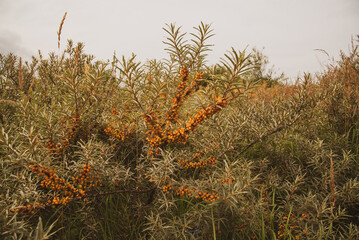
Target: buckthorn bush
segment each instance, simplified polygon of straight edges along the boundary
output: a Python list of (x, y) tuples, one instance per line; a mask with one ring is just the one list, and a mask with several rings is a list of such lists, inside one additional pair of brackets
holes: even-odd
[(206, 57), (212, 46), (208, 43), (213, 35), (210, 25), (202, 23), (195, 27), (191, 39), (172, 23), (164, 28), (167, 35), (165, 43), (168, 59), (138, 62), (135, 55), (119, 58), (115, 55), (112, 61), (95, 61), (94, 56), (86, 54), (82, 43), (74, 44), (70, 39), (66, 49), (59, 55), (51, 53), (45, 58), (41, 52), (26, 65), (17, 56), (0, 54), (0, 170), (1, 181), (0, 190), (0, 236), (5, 239), (34, 238), (34, 232), (42, 231), (46, 236), (62, 239), (319, 239), (357, 239), (359, 235), (358, 220), (359, 207), (358, 160), (358, 59), (357, 44), (353, 42), (350, 55), (342, 54), (340, 60), (318, 75), (306, 74), (295, 83), (285, 83), (283, 75), (277, 76), (266, 67), (267, 59), (256, 49), (239, 51), (231, 48), (217, 64), (207, 66)]

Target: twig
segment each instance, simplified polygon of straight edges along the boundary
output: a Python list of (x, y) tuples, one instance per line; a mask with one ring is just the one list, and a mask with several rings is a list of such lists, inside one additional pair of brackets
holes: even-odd
[(86, 198), (102, 196), (115, 194), (124, 193), (147, 193), (155, 190), (159, 188), (156, 187), (154, 187), (152, 188), (143, 190), (131, 189), (120, 190), (109, 192), (96, 193), (96, 194), (86, 196)]

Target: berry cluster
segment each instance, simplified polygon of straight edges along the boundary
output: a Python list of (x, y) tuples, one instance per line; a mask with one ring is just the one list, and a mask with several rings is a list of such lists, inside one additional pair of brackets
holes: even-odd
[[(110, 125), (106, 128), (104, 130), (105, 133), (111, 137), (118, 140), (123, 142), (134, 133), (136, 124), (134, 122), (130, 124), (126, 124), (122, 123), (120, 128), (117, 128)], [(114, 106), (111, 110), (111, 115), (113, 116), (117, 116), (121, 114), (116, 110), (116, 109)], [(127, 112), (128, 109), (128, 104), (125, 104), (125, 108)]]
[(197, 191), (194, 189), (187, 188), (183, 187), (179, 187), (176, 192), (176, 195), (183, 197), (193, 197), (200, 200), (212, 202), (216, 200), (220, 199), (218, 193), (212, 193), (212, 194), (206, 191)]
[(74, 195), (77, 197), (82, 197), (85, 195), (84, 194), (80, 192), (71, 184), (63, 179), (59, 178), (52, 170), (48, 170), (46, 167), (42, 167), (38, 165), (30, 165), (31, 170), (40, 177), (46, 178), (40, 183), (41, 188), (42, 187), (57, 192), (61, 191), (63, 192), (65, 196), (69, 196)]
[(82, 169), (79, 176), (72, 178), (73, 182), (72, 184), (57, 176), (53, 171), (41, 166), (37, 165), (31, 165), (29, 166), (32, 172), (36, 174), (40, 177), (45, 178), (40, 182), (40, 186), (47, 189), (59, 194), (43, 203), (37, 202), (32, 205), (28, 205), (21, 207), (16, 208), (11, 211), (14, 212), (20, 212), (23, 214), (33, 214), (37, 212), (41, 208), (45, 208), (46, 206), (50, 206), (54, 207), (58, 205), (67, 205), (71, 200), (78, 199), (84, 199), (87, 191), (99, 184), (98, 175), (95, 180), (95, 178), (90, 176), (90, 167), (87, 163)]
[(225, 107), (228, 102), (224, 99), (222, 97), (218, 97), (216, 103), (213, 105), (209, 105), (204, 109), (200, 110), (193, 118), (189, 119), (185, 125), (185, 127), (180, 128), (170, 132), (167, 136), (168, 141), (175, 143), (181, 143), (185, 144), (187, 141), (190, 133), (194, 131), (198, 125), (221, 110), (224, 106)]
[(169, 176), (167, 175), (163, 178), (165, 179), (157, 179), (154, 175), (150, 174), (152, 175), (148, 175), (147, 173), (145, 173), (145, 177), (148, 181), (156, 184), (159, 183), (163, 184), (164, 183), (168, 182), (169, 178)]
[(216, 100), (216, 101), (215, 105), (209, 105), (204, 109), (200, 110), (195, 116), (186, 123), (186, 131), (194, 131), (197, 126), (205, 120), (213, 115), (218, 112), (227, 105), (228, 101), (226, 100), (222, 97), (218, 97)]
[(46, 205), (38, 202), (36, 202), (32, 205), (28, 205), (16, 208), (11, 210), (11, 212), (15, 213), (18, 212), (24, 215), (29, 214), (34, 214), (39, 210), (37, 209), (42, 208)]
[(127, 113), (131, 113), (133, 111), (133, 107), (136, 105), (134, 103), (128, 104), (130, 103), (125, 103), (124, 106), (124, 108)]
[(207, 201), (212, 202), (216, 200), (220, 199), (218, 193), (211, 194), (205, 191), (201, 192), (198, 192), (195, 196), (195, 198), (200, 199), (204, 201)]
[(235, 182), (235, 178), (233, 177), (226, 177), (220, 181), (222, 182), (220, 183), (230, 184), (234, 184)]
[(115, 128), (111, 126), (109, 126), (104, 130), (106, 134), (118, 140), (123, 142), (124, 141), (133, 134), (135, 130), (134, 127), (137, 124), (133, 123), (131, 124), (123, 124), (120, 129)]
[[(64, 150), (70, 146), (70, 142), (75, 136), (80, 126), (80, 118), (79, 114), (75, 111), (74, 112), (74, 116), (70, 120), (70, 124), (66, 131), (66, 135), (62, 141), (56, 144), (51, 140), (46, 143), (47, 148), (49, 149), (49, 153), (58, 154), (62, 153)], [(61, 122), (60, 121), (60, 125), (65, 126), (68, 122), (69, 121), (65, 120)]]
[(182, 168), (183, 167), (187, 169), (196, 168), (196, 169), (201, 168), (207, 167), (212, 165), (216, 164), (216, 161), (214, 157), (212, 157), (205, 160), (200, 161), (200, 160), (195, 161), (185, 160), (181, 160), (183, 159), (178, 160), (178, 161)]
[(74, 186), (75, 184), (79, 190), (80, 191), (86, 192), (90, 190), (92, 188), (99, 185), (100, 184), (99, 180), (99, 176), (96, 174), (95, 176), (91, 176), (90, 172), (91, 168), (91, 166), (87, 164), (85, 164), (82, 169), (79, 175), (80, 176), (74, 177), (72, 178)]
[(149, 113), (148, 114), (144, 114), (144, 118), (147, 128), (147, 129), (146, 133), (147, 137), (146, 139), (150, 146), (158, 151), (157, 147), (158, 147), (164, 144), (167, 140), (166, 135), (165, 137), (165, 132), (162, 128), (162, 124), (160, 124), (157, 118), (155, 113), (151, 110), (148, 109)]
[[(184, 169), (202, 168), (210, 166), (216, 164), (216, 161), (214, 157), (211, 157), (205, 160), (201, 160), (202, 157), (207, 153), (210, 148), (208, 148), (194, 154), (191, 160), (187, 160), (179, 159), (178, 161), (181, 168), (181, 169), (186, 168)], [(219, 147), (215, 144), (211, 144), (211, 146), (209, 147), (215, 148)]]
[(117, 108), (112, 108), (111, 111), (112, 116), (116, 116), (120, 114), (116, 109)]
[(183, 197), (193, 197), (193, 192), (195, 192), (195, 189), (193, 189), (182, 187), (178, 187), (176, 193), (176, 195)]
[(293, 236), (294, 234), (295, 239), (299, 239), (303, 236), (306, 240), (308, 234), (306, 230), (305, 229), (301, 230), (299, 226), (301, 221), (302, 221), (308, 217), (308, 215), (304, 213), (299, 217), (296, 218), (294, 214), (290, 213), (288, 217), (284, 216), (278, 230), (278, 240), (281, 239), (285, 239), (285, 237), (288, 237), (288, 230)]
[(151, 155), (158, 152), (158, 147), (168, 144), (179, 143), (185, 144), (189, 138), (189, 134), (195, 130), (198, 125), (221, 110), (229, 102), (223, 97), (217, 97), (215, 104), (209, 104), (206, 108), (201, 110), (185, 123), (184, 127), (180, 127), (176, 129), (172, 129), (172, 124), (178, 123), (178, 115), (180, 107), (183, 105), (184, 100), (194, 92), (203, 76), (203, 73), (197, 73), (195, 78), (190, 85), (186, 84), (189, 78), (189, 70), (185, 67), (181, 67), (180, 82), (176, 91), (176, 95), (172, 100), (172, 106), (166, 115), (165, 120), (161, 121), (156, 117), (156, 113), (152, 109), (147, 109), (148, 113), (144, 114), (144, 118), (147, 128), (147, 142), (151, 145), (150, 154)]
[(192, 94), (197, 87), (200, 81), (203, 77), (203, 73), (197, 73), (195, 78), (190, 87), (188, 87), (187, 81), (189, 76), (189, 72), (187, 68), (183, 67), (182, 69), (181, 67), (180, 83), (179, 84), (176, 92), (176, 96), (172, 99), (172, 103), (173, 103), (170, 110), (167, 114), (166, 119), (170, 125), (170, 123), (177, 123), (178, 121), (178, 113), (181, 106), (182, 106), (185, 99)]
[(169, 194), (172, 189), (172, 185), (168, 184), (170, 185), (166, 185), (162, 186), (162, 191), (165, 193)]

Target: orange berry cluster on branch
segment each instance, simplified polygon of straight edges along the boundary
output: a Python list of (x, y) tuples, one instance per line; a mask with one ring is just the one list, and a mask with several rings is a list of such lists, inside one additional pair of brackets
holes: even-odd
[(75, 195), (77, 197), (81, 197), (85, 194), (79, 192), (73, 185), (63, 179), (59, 178), (52, 170), (48, 170), (46, 167), (42, 167), (38, 165), (30, 165), (31, 170), (40, 177), (44, 177), (45, 178), (42, 182), (41, 180), (40, 186), (56, 192), (61, 191), (63, 192), (65, 196)]
[(176, 192), (176, 195), (183, 197), (193, 197), (200, 200), (212, 202), (221, 198), (219, 196), (217, 193), (212, 193), (212, 194), (206, 191), (195, 191), (195, 189), (191, 189), (183, 187), (179, 187)]
[[(65, 149), (70, 146), (70, 142), (74, 137), (80, 126), (80, 117), (76, 111), (74, 111), (74, 117), (70, 119), (70, 126), (65, 130), (67, 134), (66, 135), (62, 141), (56, 144), (52, 141), (53, 140), (47, 142), (46, 145), (48, 148), (50, 153), (54, 153), (59, 154)], [(62, 125), (64, 125), (68, 122), (65, 120), (60, 123)]]
[(166, 139), (165, 130), (162, 129), (162, 124), (159, 123), (157, 118), (154, 112), (150, 110), (148, 114), (144, 114), (144, 118), (147, 128), (146, 135), (148, 136), (146, 139), (148, 143), (149, 143), (151, 147), (156, 148), (159, 146), (163, 145), (167, 140)]
[(49, 142), (45, 142), (47, 143), (45, 144), (48, 149), (49, 149), (48, 152), (51, 153), (57, 153), (57, 154), (61, 153), (62, 149), (62, 147), (61, 143), (56, 144), (52, 141), (47, 141)]
[(195, 189), (191, 189), (183, 187), (178, 187), (177, 192), (176, 190), (176, 195), (183, 197), (193, 197), (193, 193), (195, 192)]
[(169, 194), (172, 189), (172, 185), (168, 184), (170, 185), (166, 185), (162, 186), (162, 191), (165, 193)]
[[(131, 113), (132, 111), (132, 109), (130, 108), (132, 108), (136, 105), (132, 103), (133, 104), (125, 103), (123, 106), (124, 110), (128, 113)], [(120, 112), (118, 111), (117, 110), (114, 106), (111, 110), (111, 114), (112, 116), (116, 116), (120, 115)]]
[(128, 104), (130, 103), (125, 103), (124, 106), (124, 108), (127, 113), (130, 113), (134, 110), (132, 110), (135, 105), (134, 103)]
[(186, 83), (189, 77), (189, 70), (185, 67), (181, 68), (180, 82), (176, 92), (176, 96), (172, 100), (173, 103), (169, 111), (166, 115), (165, 120), (159, 121), (154, 112), (150, 109), (148, 109), (148, 113), (143, 115), (147, 128), (147, 141), (151, 147), (150, 154), (159, 152), (157, 148), (166, 144), (181, 143), (185, 144), (189, 138), (189, 134), (195, 130), (198, 125), (221, 110), (227, 104), (227, 100), (223, 97), (218, 97), (215, 104), (209, 104), (206, 108), (199, 111), (193, 118), (188, 120), (184, 126), (173, 130), (171, 125), (178, 122), (178, 113), (186, 97), (192, 94), (198, 85), (199, 81), (203, 78), (203, 73), (198, 73), (190, 86)]
[(189, 85), (185, 82), (188, 80), (189, 72), (187, 68), (186, 67), (182, 67), (181, 69), (180, 82), (176, 92), (176, 96), (172, 99), (172, 103), (173, 103), (170, 110), (167, 114), (166, 119), (169, 123), (177, 123), (178, 121), (178, 113), (180, 108), (183, 104), (185, 98), (192, 94), (197, 87), (199, 83), (199, 82), (203, 77), (203, 73), (197, 73), (195, 78), (190, 87), (187, 86)]
[(261, 185), (260, 184), (259, 189), (261, 189), (262, 192), (261, 197), (263, 202), (267, 202), (268, 200), (267, 195), (267, 191), (265, 187)]
[[(222, 179), (218, 179), (216, 180), (220, 180), (221, 183), (228, 184), (233, 184), (237, 181), (236, 180), (233, 176), (232, 178), (230, 171), (232, 170), (228, 170), (226, 174)], [(261, 189), (261, 186), (260, 187)]]
[(24, 215), (29, 214), (34, 214), (39, 210), (37, 209), (42, 208), (46, 205), (41, 203), (36, 202), (35, 204), (31, 205), (30, 204), (25, 206), (20, 207), (10, 210), (10, 211), (14, 213), (18, 212)]
[(208, 118), (212, 116), (216, 113), (220, 111), (222, 108), (226, 106), (228, 102), (222, 97), (218, 97), (216, 101), (215, 105), (209, 105), (204, 109), (200, 110), (195, 116), (186, 123), (186, 130), (189, 131), (194, 131), (198, 124), (201, 123)]
[(188, 120), (184, 127), (178, 129), (170, 132), (167, 136), (168, 141), (174, 143), (186, 143), (190, 133), (194, 131), (198, 125), (221, 110), (222, 108), (226, 106), (227, 102), (226, 100), (221, 97), (220, 96), (215, 104), (216, 105), (209, 105), (204, 109), (200, 110), (193, 118)]
[(209, 193), (205, 191), (203, 192), (198, 192), (195, 196), (195, 198), (200, 199), (204, 201), (207, 201), (212, 202), (216, 200), (220, 199), (218, 193), (212, 194)]
[(225, 178), (221, 180), (221, 182), (227, 184), (231, 184), (235, 183), (235, 178), (233, 177), (225, 177)]
[[(278, 234), (278, 238), (276, 239), (286, 239), (284, 238), (289, 236), (288, 235), (287, 230), (289, 230), (291, 235), (295, 235), (295, 239), (300, 239), (300, 237), (302, 237), (306, 238), (306, 235), (308, 235), (307, 231), (305, 229), (301, 230), (299, 225), (304, 219), (308, 217), (308, 215), (303, 213), (301, 216), (296, 218), (294, 214), (292, 213), (290, 213), (289, 218), (286, 216), (283, 217), (281, 223), (279, 227)], [(286, 226), (287, 224), (287, 228)]]
[(147, 83), (148, 86), (152, 85), (154, 79), (152, 75), (150, 75), (146, 77)]
[[(130, 124), (121, 124), (121, 125), (120, 129), (109, 125), (105, 130), (104, 128), (104, 132), (111, 137), (120, 141), (124, 141), (129, 137), (130, 137), (132, 133), (134, 133), (135, 130), (134, 127), (136, 124), (137, 123), (132, 123)], [(113, 107), (111, 110), (111, 115), (113, 116), (117, 116), (121, 114)], [(127, 109), (128, 105), (129, 104), (125, 104), (125, 108)]]
[(199, 199), (200, 200), (213, 202), (214, 201), (220, 199), (219, 195), (216, 193), (212, 193), (212, 194), (206, 191), (197, 191), (193, 188), (179, 187), (174, 187), (173, 185), (169, 184), (161, 186), (161, 190), (165, 193), (168, 194), (172, 191), (175, 191), (175, 195), (182, 197), (186, 197)]
[(178, 160), (179, 164), (181, 167), (181, 169), (186, 168), (186, 169), (195, 168), (202, 168), (216, 164), (216, 161), (214, 157), (211, 157), (205, 160), (201, 160), (202, 157), (210, 150), (214, 148), (218, 148), (218, 145), (213, 143), (205, 149), (201, 151), (194, 154), (191, 160), (186, 160), (180, 159)]
[(99, 179), (99, 177), (96, 173), (96, 176), (91, 176), (90, 169), (91, 171), (91, 166), (87, 164), (85, 165), (84, 165), (78, 177), (73, 177), (73, 183), (79, 190), (84, 192), (88, 191), (92, 188), (99, 185), (100, 184)]
[(135, 129), (134, 130), (135, 123), (131, 123), (130, 125), (126, 124), (123, 124), (120, 129), (115, 128), (110, 126), (108, 127), (104, 130), (106, 134), (120, 141), (124, 141), (130, 136), (134, 133)]
[(197, 168), (202, 168), (216, 164), (216, 162), (215, 158), (212, 157), (205, 160), (199, 161), (181, 160), (182, 159), (178, 160), (178, 161), (181, 166), (187, 169), (194, 168), (199, 169)]
[(115, 109), (117, 108), (112, 108), (111, 110), (111, 114), (114, 116), (119, 115), (119, 112)]
[(167, 174), (163, 179), (159, 179), (155, 177), (155, 176), (151, 174), (152, 175), (148, 175), (146, 172), (145, 174), (145, 178), (150, 182), (157, 184), (157, 183), (161, 183), (161, 184), (165, 183), (169, 180), (169, 176)]
[(72, 184), (57, 176), (53, 171), (41, 166), (37, 165), (30, 165), (31, 171), (41, 177), (45, 179), (40, 182), (40, 186), (47, 189), (60, 194), (60, 196), (55, 196), (44, 203), (37, 202), (34, 204), (16, 208), (11, 211), (14, 212), (20, 212), (24, 214), (34, 213), (40, 208), (44, 208), (47, 206), (66, 205), (70, 201), (76, 199), (81, 199), (85, 198), (86, 192), (95, 186), (99, 184), (98, 175), (96, 179), (90, 176), (90, 167), (87, 163), (82, 169), (78, 177), (73, 177), (73, 182)]

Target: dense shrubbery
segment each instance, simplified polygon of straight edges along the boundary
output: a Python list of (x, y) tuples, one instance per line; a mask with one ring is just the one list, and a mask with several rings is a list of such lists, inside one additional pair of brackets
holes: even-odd
[(62, 55), (51, 54), (45, 59), (41, 54), (30, 63), (24, 63), (14, 55), (0, 55), (0, 152), (1, 162), (0, 209), (0, 234), (3, 239), (35, 238), (84, 239), (359, 239), (358, 131), (359, 57), (356, 43), (348, 56), (342, 54), (341, 60), (315, 77), (308, 75), (294, 84), (285, 84), (265, 70), (265, 59), (256, 49), (250, 53), (232, 50), (225, 55), (220, 64), (210, 67), (206, 66), (205, 58), (210, 46), (206, 42), (212, 33), (208, 25), (202, 24), (195, 29), (192, 40), (186, 41), (179, 29), (172, 25), (166, 27), (169, 60), (137, 62), (135, 57), (118, 59), (114, 57), (113, 62), (100, 62), (83, 52), (83, 45), (70, 42)]

